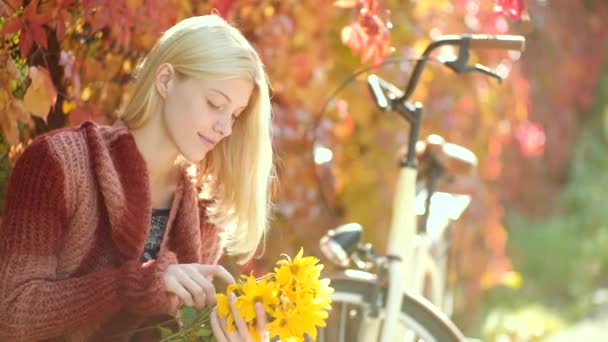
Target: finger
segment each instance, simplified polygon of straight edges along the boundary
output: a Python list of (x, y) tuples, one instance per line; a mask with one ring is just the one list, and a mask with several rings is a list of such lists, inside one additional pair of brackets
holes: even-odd
[(266, 335), (267, 317), (262, 303), (258, 302), (255, 304), (256, 316), (256, 324), (259, 335), (263, 338)]
[(210, 321), (213, 334), (217, 340), (219, 342), (227, 342), (228, 340), (223, 328), (219, 322), (223, 320), (218, 317), (217, 311), (218, 310), (214, 309), (211, 314), (211, 319)]
[(227, 317), (219, 317), (219, 315), (217, 315), (217, 308), (213, 309), (216, 311), (216, 315), (218, 318), (219, 323), (227, 339), (228, 339), (228, 334), (229, 334), (228, 330), (227, 321)]
[(199, 270), (204, 276), (208, 276), (217, 277), (224, 281), (225, 283), (230, 284), (234, 284), (235, 280), (233, 276), (223, 267), (219, 265), (199, 265)]
[(183, 287), (188, 291), (193, 299), (194, 305), (197, 308), (201, 308), (205, 307), (206, 298), (206, 294), (202, 287), (198, 285), (195, 281), (191, 279), (189, 275), (185, 271), (181, 270), (177, 273), (178, 280)]
[(189, 267), (185, 269), (185, 270), (193, 281), (194, 281), (201, 287), (205, 294), (205, 301), (204, 305), (211, 306), (215, 304), (216, 300), (215, 296), (216, 292), (215, 288), (212, 282), (210, 281), (197, 271), (197, 269)]
[(168, 291), (173, 293), (179, 297), (183, 301), (185, 305), (190, 306), (194, 306), (194, 301), (191, 295), (180, 283), (175, 277), (169, 277), (166, 282)]
[(235, 305), (236, 300), (236, 296), (234, 293), (230, 293), (230, 305), (231, 309), (234, 319), (237, 330), (240, 337), (246, 340), (249, 340), (249, 331), (247, 325), (247, 324), (243, 318), (239, 316), (239, 314), (238, 310)]

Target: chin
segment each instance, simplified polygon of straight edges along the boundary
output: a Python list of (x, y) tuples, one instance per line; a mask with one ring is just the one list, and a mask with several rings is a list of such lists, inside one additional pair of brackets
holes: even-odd
[(192, 163), (197, 163), (202, 161), (205, 157), (207, 153), (206, 151), (200, 151), (202, 150), (194, 151), (187, 151), (181, 150), (181, 155), (187, 160)]

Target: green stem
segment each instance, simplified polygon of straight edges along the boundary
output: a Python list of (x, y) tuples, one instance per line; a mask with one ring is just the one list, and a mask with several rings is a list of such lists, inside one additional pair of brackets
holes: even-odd
[(183, 335), (189, 335), (197, 330), (202, 324), (207, 323), (211, 312), (211, 310), (205, 310), (201, 315), (190, 324), (190, 326), (182, 328), (182, 329), (160, 340), (160, 342), (169, 342), (174, 340), (172, 339), (178, 338)]

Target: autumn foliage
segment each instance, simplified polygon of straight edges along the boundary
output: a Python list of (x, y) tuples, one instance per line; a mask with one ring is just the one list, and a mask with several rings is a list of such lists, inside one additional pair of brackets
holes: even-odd
[[(527, 35), (527, 51), (522, 55), (500, 51), (475, 52), (471, 59), (496, 69), (507, 79), (503, 84), (475, 75), (459, 77), (433, 64), (423, 78), (414, 99), (425, 103), (427, 114), (422, 135), (437, 133), (474, 151), (480, 159), (479, 181), (471, 189), (476, 198), (454, 234), (451, 280), (469, 300), (470, 307), (481, 289), (499, 284), (512, 268), (504, 250), (508, 233), (502, 222), (505, 210), (518, 207), (539, 215), (551, 208), (551, 198), (563, 184), (572, 141), (578, 136), (579, 109), (588, 108), (599, 69), (606, 58), (605, 43), (608, 33), (603, 21), (608, 15), (608, 5), (603, 1), (444, 0), (430, 1), (364, 0), (214, 0), (205, 2), (190, 0), (4, 0), (0, 4), (0, 120), (1, 136), (0, 191), (4, 189), (11, 165), (32, 137), (51, 129), (79, 124), (88, 118), (105, 124), (130, 94), (130, 73), (162, 32), (183, 17), (210, 13), (213, 8), (233, 22), (252, 40), (267, 66), (273, 88), (274, 119), (280, 183), (277, 193), (274, 225), (264, 257), (249, 267), (264, 270), (283, 252), (291, 254), (302, 244), (310, 252), (318, 251), (317, 240), (330, 226), (354, 220), (366, 225), (366, 239), (382, 249), (386, 236), (392, 191), (396, 177), (395, 154), (404, 141), (400, 119), (377, 113), (363, 82), (353, 81), (324, 107), (328, 96), (357, 69), (370, 67), (394, 83), (403, 86), (413, 65), (404, 58), (417, 56), (431, 39), (441, 34), (472, 32), (495, 34), (508, 33)], [(315, 142), (331, 148), (334, 160), (321, 169), (313, 163), (312, 152)], [(455, 52), (447, 49), (440, 52), (445, 57)]]

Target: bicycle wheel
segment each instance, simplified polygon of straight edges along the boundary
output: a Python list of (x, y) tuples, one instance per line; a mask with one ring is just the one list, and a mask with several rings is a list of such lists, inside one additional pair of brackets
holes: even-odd
[[(378, 317), (374, 318), (369, 315), (375, 284), (371, 274), (360, 272), (367, 276), (363, 277), (354, 277), (350, 275), (342, 277), (332, 277), (331, 286), (336, 290), (332, 296), (332, 309), (327, 320), (327, 327), (319, 329), (317, 342), (356, 342), (363, 341), (370, 342), (379, 340), (384, 314), (383, 309), (387, 293), (386, 289), (382, 289), (378, 298), (380, 311)], [(399, 328), (395, 335), (395, 341), (456, 342), (466, 341), (466, 339), (456, 326), (441, 312), (425, 299), (421, 297), (404, 294), (402, 298), (401, 312), (399, 319)]]

